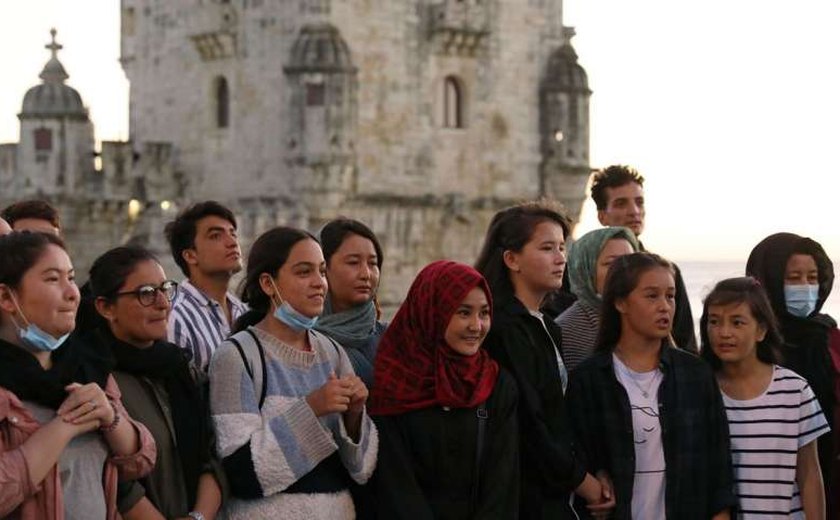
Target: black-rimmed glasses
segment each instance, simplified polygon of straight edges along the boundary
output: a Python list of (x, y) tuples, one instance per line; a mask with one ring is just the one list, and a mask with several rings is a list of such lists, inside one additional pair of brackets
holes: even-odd
[(135, 295), (139, 303), (143, 306), (151, 306), (156, 302), (158, 293), (161, 293), (167, 301), (171, 302), (177, 293), (178, 283), (172, 280), (165, 280), (160, 286), (148, 285), (141, 286), (131, 291), (117, 292), (115, 296)]

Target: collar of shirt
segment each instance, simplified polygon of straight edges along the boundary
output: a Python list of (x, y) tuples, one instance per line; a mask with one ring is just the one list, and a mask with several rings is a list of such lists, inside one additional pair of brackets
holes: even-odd
[[(184, 295), (208, 307), (221, 307), (220, 302), (215, 301), (200, 290), (187, 279), (182, 282), (179, 286), (179, 291), (183, 291)], [(229, 291), (226, 294), (226, 299), (231, 308), (232, 314), (235, 316), (244, 310), (244, 304)]]
[[(665, 372), (673, 365), (675, 352), (673, 347), (663, 342), (663, 344), (660, 355), (659, 369), (663, 372)], [(598, 352), (593, 356), (594, 360), (593, 362), (602, 369), (608, 369), (612, 371), (614, 369), (612, 356), (614, 349), (613, 347), (607, 351), (602, 351)]]

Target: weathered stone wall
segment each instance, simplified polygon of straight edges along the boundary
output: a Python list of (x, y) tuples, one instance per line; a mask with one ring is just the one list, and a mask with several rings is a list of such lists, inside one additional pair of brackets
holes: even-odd
[[(565, 203), (573, 217), (578, 215), (588, 172), (588, 95), (557, 94), (549, 111), (541, 89), (549, 56), (568, 40), (562, 24), (562, 0), (244, 0), (225, 2), (210, 0), (122, 0), (121, 60), (130, 82), (130, 142), (104, 142), (101, 151), (101, 171), (82, 163), (74, 191), (52, 197), (62, 212), (66, 235), (82, 278), (93, 259), (110, 247), (129, 241), (142, 242), (158, 252), (170, 276), (180, 278), (163, 241), (163, 225), (181, 208), (193, 201), (214, 198), (231, 206), (239, 219), (243, 250), (256, 236), (275, 225), (295, 225), (316, 232), (327, 220), (342, 215), (366, 221), (380, 237), (386, 253), (381, 298), (391, 310), (401, 300), (417, 271), (433, 259), (448, 258), (474, 263), (491, 217), (501, 207), (547, 194)], [(456, 79), (462, 96), (462, 129), (444, 126), (444, 84), (448, 76)], [(225, 83), (229, 106), (223, 115), (218, 111), (219, 82)], [(0, 149), (0, 184), (5, 177), (6, 165), (10, 147)], [(568, 141), (546, 140), (556, 126), (568, 134)], [(307, 37), (315, 41), (305, 52), (294, 46)], [(11, 202), (4, 191), (0, 204)]]
[[(123, 63), (131, 84), (131, 135), (137, 141), (172, 142), (172, 167), (185, 186), (177, 203), (216, 197), (238, 210), (244, 244), (272, 225), (293, 224), (316, 231), (326, 220), (340, 214), (365, 220), (381, 236), (387, 255), (383, 288), (385, 300), (398, 301), (415, 273), (427, 262), (444, 256), (473, 263), (492, 213), (510, 203), (546, 195), (562, 200), (577, 217), (588, 171), (588, 156), (570, 164), (562, 153), (548, 158), (541, 148), (540, 87), (549, 55), (565, 42), (561, 0), (414, 0), (244, 0), (239, 2), (123, 0)], [(354, 69), (354, 88), (341, 91), (354, 97), (351, 112), (326, 116), (321, 108), (308, 107), (302, 90), (307, 82), (331, 84), (322, 72), (300, 75), (285, 73), (303, 26), (330, 23), (346, 43)], [(443, 128), (444, 80), (455, 76), (463, 90), (463, 128)], [(231, 93), (227, 128), (216, 127), (215, 84), (223, 76)], [(588, 147), (588, 105), (582, 105), (586, 133), (563, 145)], [(586, 100), (564, 99), (567, 104)]]

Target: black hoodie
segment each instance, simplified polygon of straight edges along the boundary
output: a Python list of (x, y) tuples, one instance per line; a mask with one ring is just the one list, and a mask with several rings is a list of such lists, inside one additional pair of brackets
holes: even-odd
[[(778, 319), (785, 344), (782, 350), (781, 364), (793, 370), (805, 378), (811, 386), (832, 429), (840, 425), (832, 425), (835, 402), (834, 382), (838, 375), (833, 366), (829, 351), (829, 334), (838, 325), (833, 318), (820, 312), (831, 291), (834, 280), (833, 264), (819, 243), (811, 239), (790, 233), (779, 233), (767, 237), (756, 246), (751, 253), (746, 266), (746, 275), (756, 277), (765, 289)], [(787, 311), (784, 293), (784, 276), (788, 260), (794, 254), (804, 254), (812, 256), (817, 264), (819, 291), (815, 310), (806, 318), (797, 317)], [(834, 464), (835, 453), (831, 435), (825, 435), (819, 438), (820, 461), (826, 487), (827, 499), (835, 498), (829, 474)]]

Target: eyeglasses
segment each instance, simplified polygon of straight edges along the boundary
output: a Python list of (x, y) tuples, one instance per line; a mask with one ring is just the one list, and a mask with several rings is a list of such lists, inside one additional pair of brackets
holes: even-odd
[(148, 285), (141, 286), (134, 290), (116, 293), (115, 296), (135, 295), (139, 303), (143, 306), (149, 306), (154, 305), (157, 300), (158, 293), (161, 293), (168, 302), (172, 301), (177, 293), (178, 283), (171, 280), (165, 280), (160, 286)]

